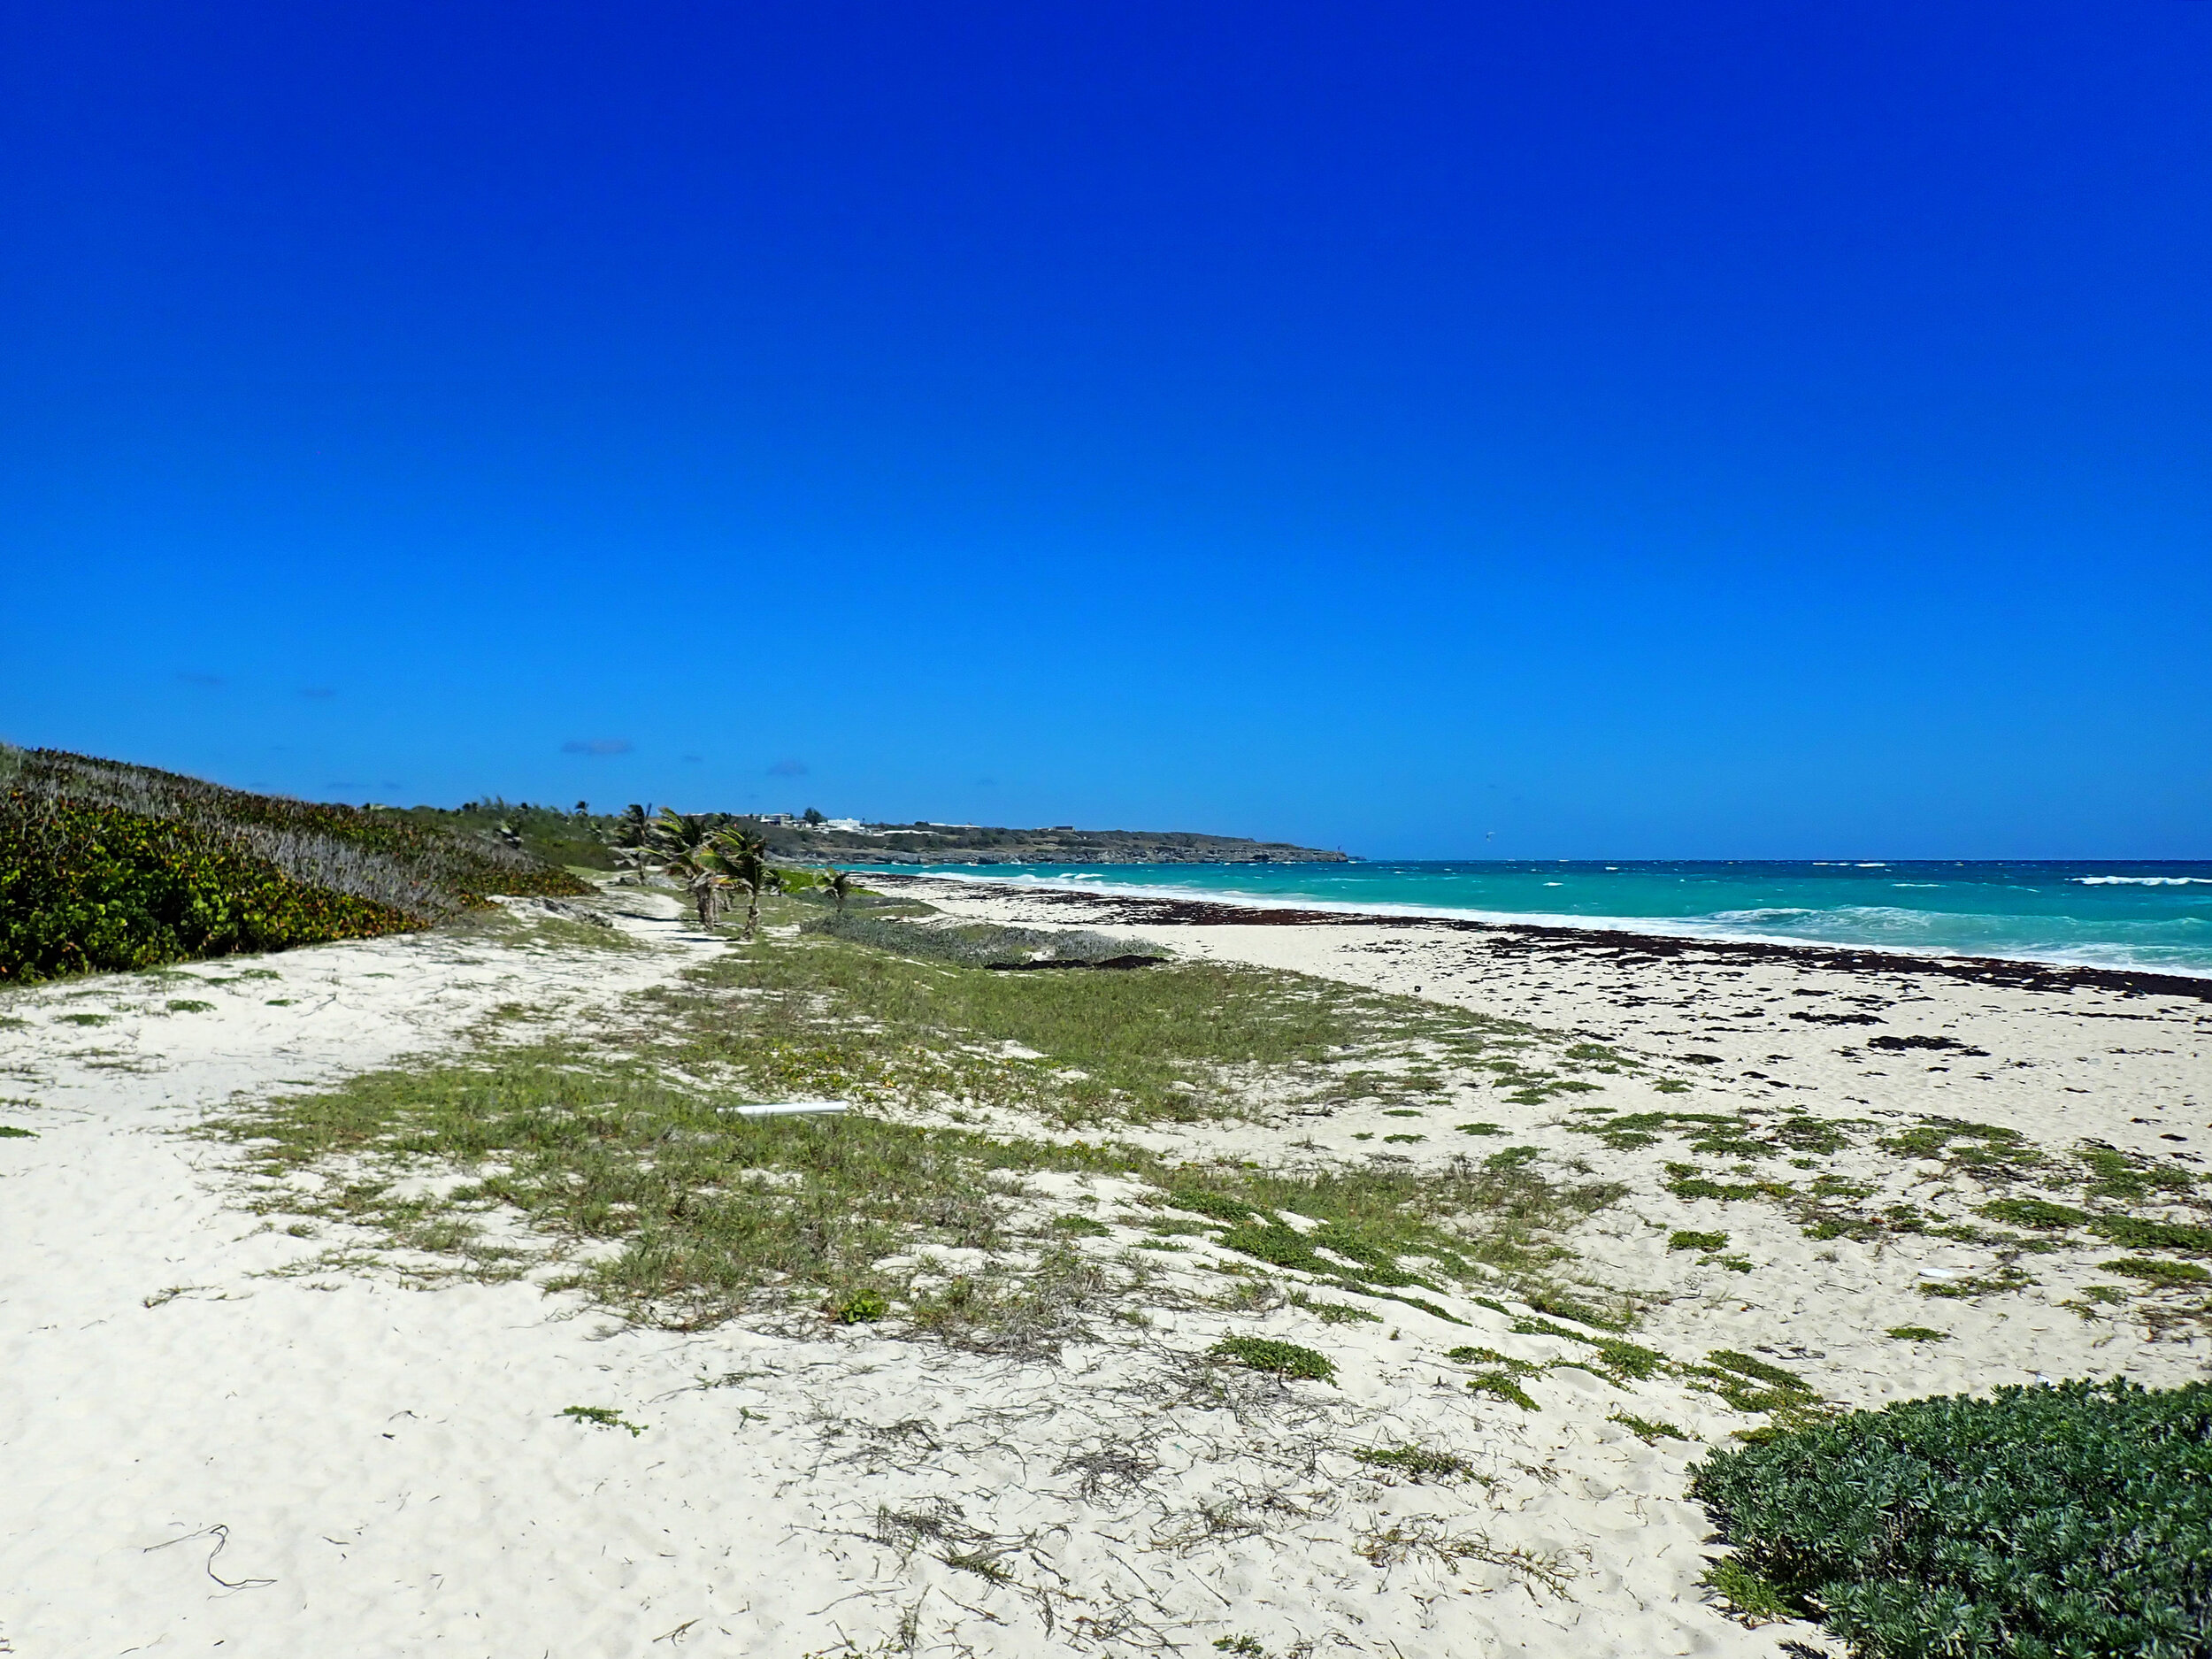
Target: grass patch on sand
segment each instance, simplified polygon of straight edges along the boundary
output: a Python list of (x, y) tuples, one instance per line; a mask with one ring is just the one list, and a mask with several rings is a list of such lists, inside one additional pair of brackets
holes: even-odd
[(1506, 1371), (1490, 1371), (1478, 1373), (1468, 1381), (1467, 1387), (1471, 1391), (1503, 1400), (1532, 1413), (1540, 1409), (1538, 1404), (1522, 1386), (1517, 1374)]
[(2171, 1223), (2135, 1217), (2099, 1217), (2092, 1223), (2097, 1232), (2114, 1244), (2137, 1249), (2167, 1249), (2193, 1254), (2212, 1254), (2212, 1228), (2193, 1225)]
[(1291, 1304), (1309, 1312), (1325, 1325), (1332, 1325), (1366, 1323), (1382, 1323), (1382, 1316), (1370, 1310), (1350, 1304), (1319, 1301), (1308, 1297), (1302, 1292), (1292, 1292), (1287, 1299)]
[(1210, 1352), (1210, 1357), (1249, 1369), (1300, 1379), (1333, 1381), (1337, 1370), (1334, 1362), (1315, 1350), (1296, 1344), (1269, 1339), (1239, 1336), (1224, 1337)]
[[(1211, 963), (1174, 962), (1133, 972), (1007, 972), (920, 961), (849, 939), (815, 933), (738, 946), (675, 986), (648, 994), (653, 1029), (639, 1033), (641, 1044), (693, 1074), (724, 1075), (769, 1097), (797, 1094), (868, 1104), (956, 1105), (1021, 1110), (1063, 1127), (1250, 1117), (1315, 1100), (1340, 1099), (1355, 1086), (1380, 1090), (1415, 1086), (1389, 1069), (1440, 1056), (1466, 1066), (1490, 1067), (1538, 1041), (1566, 1046), (1566, 1038), (1297, 974)], [(794, 901), (763, 907), (770, 926), (809, 913)]]
[(1728, 1242), (1729, 1235), (1724, 1232), (1701, 1232), (1691, 1230), (1678, 1230), (1669, 1233), (1668, 1248), (1671, 1252), (1696, 1251), (1710, 1252), (1724, 1249)]
[(1024, 928), (1000, 924), (908, 920), (857, 911), (841, 910), (802, 924), (803, 933), (830, 936), (906, 956), (973, 967), (1004, 968), (1045, 964), (1089, 966), (1110, 963), (1123, 968), (1167, 957), (1160, 946), (1081, 930)]
[(1505, 1400), (1529, 1412), (1540, 1409), (1521, 1386), (1525, 1379), (1540, 1376), (1549, 1368), (1548, 1363), (1516, 1359), (1487, 1347), (1461, 1346), (1448, 1350), (1447, 1357), (1455, 1362), (1487, 1367), (1476, 1372), (1465, 1384), (1471, 1391)]
[(1230, 1250), (1369, 1295), (1383, 1294), (1449, 1318), (1433, 1302), (1402, 1294), (1406, 1288), (1436, 1288), (1439, 1281), (1495, 1285), (1502, 1275), (1533, 1305), (1564, 1302), (1604, 1325), (1624, 1321), (1625, 1314), (1582, 1309), (1548, 1279), (1571, 1256), (1552, 1236), (1615, 1201), (1625, 1189), (1605, 1182), (1571, 1185), (1553, 1180), (1525, 1162), (1454, 1160), (1440, 1168), (1419, 1171), (1380, 1167), (1289, 1170), (1185, 1166), (1170, 1175), (1167, 1203), (1187, 1213), (1208, 1217), (1214, 1242)]
[(1663, 1438), (1691, 1442), (1694, 1438), (1684, 1431), (1664, 1421), (1647, 1419), (1632, 1414), (1616, 1410), (1606, 1419), (1626, 1428), (1647, 1445), (1655, 1444)]
[(617, 1409), (604, 1407), (573, 1405), (562, 1409), (558, 1416), (571, 1420), (599, 1426), (626, 1430), (634, 1438), (641, 1435), (649, 1425), (634, 1424), (624, 1418)]
[(495, 943), (506, 949), (559, 954), (576, 949), (604, 953), (632, 953), (641, 949), (639, 942), (597, 911), (561, 900), (516, 902), (472, 913), (448, 926), (449, 933), (463, 939)]
[(2159, 1286), (2195, 1286), (2212, 1282), (2212, 1272), (2197, 1264), (2153, 1257), (2108, 1260), (2100, 1264), (2101, 1271), (2132, 1277)]
[[(1625, 1190), (1547, 1174), (1529, 1148), (1421, 1169), (1402, 1161), (1272, 1169), (1226, 1159), (1182, 1160), (1108, 1141), (1047, 1138), (1076, 1123), (1217, 1118), (1339, 1087), (1344, 1065), (1482, 1040), (1457, 1018), (1299, 976), (1179, 962), (1130, 972), (1005, 972), (905, 959), (847, 940), (770, 931), (669, 986), (631, 998), (589, 1033), (544, 1040), (511, 1021), (488, 1023), (481, 1050), (451, 1063), (388, 1068), (330, 1088), (242, 1105), (206, 1129), (244, 1146), (265, 1214), (363, 1228), (366, 1241), (299, 1268), (371, 1260), (422, 1277), (521, 1278), (572, 1285), (633, 1319), (688, 1329), (749, 1312), (926, 1331), (973, 1346), (1043, 1352), (1082, 1330), (1084, 1312), (1141, 1294), (1196, 1306), (1161, 1263), (1097, 1248), (1113, 1230), (1024, 1186), (1041, 1173), (1118, 1176), (1141, 1184), (1117, 1220), (1167, 1236), (1187, 1233), (1249, 1260), (1256, 1307), (1326, 1286), (1455, 1318), (1433, 1298), (1440, 1285), (1490, 1286), (1604, 1325), (1623, 1320), (1554, 1282), (1570, 1256), (1555, 1237)], [(841, 1100), (853, 1109), (840, 1116), (740, 1118), (737, 1104), (795, 1097)], [(1324, 1324), (1376, 1316), (1341, 1302), (1310, 1304)], [(1026, 1120), (987, 1132), (977, 1110), (1017, 1109)], [(772, 931), (801, 909), (784, 900), (764, 908)]]
[(2009, 1225), (2043, 1230), (2062, 1230), (2086, 1225), (2093, 1217), (2085, 1210), (2044, 1200), (2015, 1198), (1997, 1201), (1983, 1205), (1980, 1213)]
[(2189, 1171), (2141, 1155), (2125, 1152), (2108, 1146), (2091, 1144), (2078, 1150), (2075, 1156), (2082, 1172), (2085, 1196), (2137, 1202), (2162, 1196), (2170, 1198), (2188, 1195), (2198, 1186), (2200, 1178)]
[[(930, 1244), (994, 1251), (1009, 1246), (1010, 1194), (1030, 1170), (1119, 1171), (1143, 1164), (1142, 1155), (1110, 1148), (997, 1141), (956, 1129), (904, 1125), (866, 1117), (741, 1118), (724, 1110), (732, 1101), (672, 1086), (641, 1066), (595, 1063), (574, 1049), (542, 1046), (494, 1052), (472, 1064), (370, 1072), (330, 1091), (251, 1105), (211, 1125), (210, 1132), (243, 1141), (256, 1169), (271, 1179), (259, 1207), (371, 1227), (391, 1246), (445, 1258), (431, 1270), (512, 1278), (533, 1265), (528, 1255), (493, 1240), (484, 1220), (498, 1209), (512, 1209), (570, 1258), (571, 1281), (634, 1317), (682, 1327), (714, 1322), (764, 1300), (863, 1320), (887, 1286), (910, 1296), (912, 1274), (878, 1271), (881, 1259)], [(289, 1178), (311, 1170), (326, 1178), (305, 1191)], [(426, 1192), (426, 1173), (464, 1178)], [(971, 1294), (964, 1310), (980, 1317), (992, 1310)], [(959, 1325), (959, 1307), (940, 1310), (940, 1324)]]
[(1567, 1124), (1568, 1132), (1593, 1136), (1615, 1151), (1649, 1147), (1670, 1136), (1686, 1137), (1691, 1150), (1709, 1156), (1751, 1159), (1793, 1153), (1834, 1153), (1850, 1144), (1856, 1120), (1824, 1119), (1799, 1110), (1773, 1111), (1758, 1107), (1732, 1114), (1660, 1110), (1617, 1114)]
[(1386, 1470), (1416, 1481), (1459, 1479), (1472, 1473), (1472, 1466), (1463, 1457), (1417, 1444), (1403, 1444), (1387, 1448), (1366, 1448), (1356, 1449), (1352, 1455), (1360, 1462), (1372, 1467)]
[(1807, 1418), (1821, 1404), (1819, 1394), (1795, 1373), (1755, 1356), (1731, 1350), (1713, 1350), (1705, 1365), (1689, 1368), (1687, 1374), (1695, 1379), (1692, 1385), (1717, 1394), (1733, 1408), (1743, 1412), (1772, 1414), (1779, 1422), (1792, 1423)]
[(1940, 1161), (1948, 1173), (1963, 1173), (1986, 1179), (2008, 1179), (2020, 1177), (2045, 1164), (2047, 1156), (2016, 1129), (1941, 1117), (1932, 1117), (1882, 1142), (1883, 1148), (1903, 1157)]
[[(1534, 1278), (1559, 1252), (1543, 1235), (1611, 1197), (1614, 1188), (1565, 1188), (1529, 1170), (1463, 1165), (1437, 1176), (1380, 1170), (1284, 1171), (1166, 1164), (1125, 1145), (995, 1138), (959, 1127), (899, 1123), (872, 1116), (738, 1118), (734, 1098), (671, 1082), (649, 1068), (551, 1043), (495, 1050), (461, 1064), (372, 1072), (330, 1090), (251, 1104), (212, 1123), (207, 1132), (241, 1141), (263, 1184), (255, 1202), (265, 1212), (364, 1226), (421, 1277), (516, 1278), (559, 1257), (564, 1281), (636, 1319), (690, 1329), (753, 1310), (808, 1312), (851, 1324), (888, 1319), (981, 1347), (1046, 1348), (1077, 1331), (1082, 1311), (1119, 1294), (1122, 1275), (1056, 1238), (1095, 1233), (1096, 1225), (1036, 1227), (1022, 1178), (1041, 1171), (1130, 1175), (1162, 1189), (1158, 1202), (1210, 1217), (1192, 1228), (1271, 1264), (1309, 1266), (1321, 1281), (1443, 1312), (1434, 1302), (1387, 1287), (1427, 1286), (1422, 1272), (1475, 1277), (1475, 1262)], [(948, 1277), (926, 1259), (933, 1248), (986, 1252), (996, 1264)], [(519, 1244), (495, 1223), (497, 1212), (518, 1212), (533, 1238)], [(1282, 1222), (1283, 1210), (1319, 1224), (1302, 1235)], [(1288, 1261), (1311, 1237), (1325, 1253)]]

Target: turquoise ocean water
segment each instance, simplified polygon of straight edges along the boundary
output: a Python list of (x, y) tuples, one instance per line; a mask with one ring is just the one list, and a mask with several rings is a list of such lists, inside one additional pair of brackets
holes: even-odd
[(1040, 884), (1267, 904), (1441, 914), (1664, 933), (2009, 957), (2212, 977), (2212, 864), (1981, 862), (1735, 863), (1614, 861), (1610, 863), (1447, 862), (1292, 865), (932, 866), (930, 872), (1032, 886)]

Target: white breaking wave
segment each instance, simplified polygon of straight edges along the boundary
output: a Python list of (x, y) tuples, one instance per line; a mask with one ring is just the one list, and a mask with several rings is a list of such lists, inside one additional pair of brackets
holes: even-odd
[(2070, 878), (2072, 881), (2085, 885), (2138, 885), (2151, 886), (2212, 885), (2212, 877), (2090, 875)]
[[(1870, 949), (1922, 956), (1993, 956), (2047, 964), (2212, 977), (2212, 958), (2201, 942), (2166, 942), (2155, 929), (2212, 926), (2212, 918), (2178, 916), (2145, 924), (2107, 924), (2131, 935), (2147, 929), (2149, 936), (2105, 939), (2066, 938), (2073, 918), (1959, 914), (1877, 905), (1824, 908), (1772, 906), (1724, 910), (1697, 915), (1601, 916), (1567, 912), (1502, 910), (1458, 904), (1338, 897), (1298, 891), (1271, 893), (1177, 879), (1166, 868), (1151, 867), (1145, 880), (1088, 871), (1052, 876), (935, 864), (897, 872), (987, 886), (1061, 887), (1093, 895), (1208, 902), (1259, 909), (1311, 909), (1350, 915), (1469, 920), (1506, 926), (1533, 926), (1798, 947)], [(2208, 878), (2156, 878), (2208, 882)]]

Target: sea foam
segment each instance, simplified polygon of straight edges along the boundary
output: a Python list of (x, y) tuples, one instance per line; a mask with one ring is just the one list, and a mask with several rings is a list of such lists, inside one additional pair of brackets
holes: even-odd
[(2164, 886), (2212, 885), (2212, 878), (2186, 876), (2151, 876), (2085, 875), (2070, 878), (2076, 883), (2093, 886), (2116, 885)]

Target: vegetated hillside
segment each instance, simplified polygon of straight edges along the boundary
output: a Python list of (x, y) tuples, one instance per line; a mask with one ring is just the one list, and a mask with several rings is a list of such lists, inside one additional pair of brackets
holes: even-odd
[(572, 874), (502, 841), (417, 824), (402, 813), (258, 795), (157, 770), (50, 750), (0, 749), (0, 983), (26, 983), (77, 972), (142, 968), (180, 959), (260, 950), (419, 928), (485, 904), (491, 894), (569, 895), (589, 890)]
[(1310, 863), (1348, 862), (1345, 853), (1241, 838), (1183, 832), (1098, 831), (1065, 827), (1020, 829), (915, 823), (910, 826), (870, 825), (862, 832), (798, 826), (771, 826), (766, 830), (772, 851), (780, 857), (846, 863), (1049, 864), (1127, 864)]
[(550, 864), (610, 871), (617, 866), (608, 847), (622, 820), (617, 816), (590, 813), (581, 801), (574, 810), (508, 802), (497, 796), (488, 796), (452, 809), (421, 806), (401, 809), (380, 809), (427, 830), (495, 841), (521, 849)]
[[(1342, 852), (1199, 833), (993, 827), (923, 823), (906, 825), (873, 823), (856, 831), (710, 810), (695, 815), (710, 826), (739, 826), (764, 835), (774, 859), (800, 864), (1145, 864), (1348, 862)], [(555, 864), (595, 869), (615, 867), (610, 847), (625, 844), (626, 818), (590, 812), (583, 802), (572, 810), (488, 798), (454, 809), (412, 807), (403, 815), (414, 822), (501, 839)], [(653, 814), (649, 805), (633, 809), (641, 823)]]

